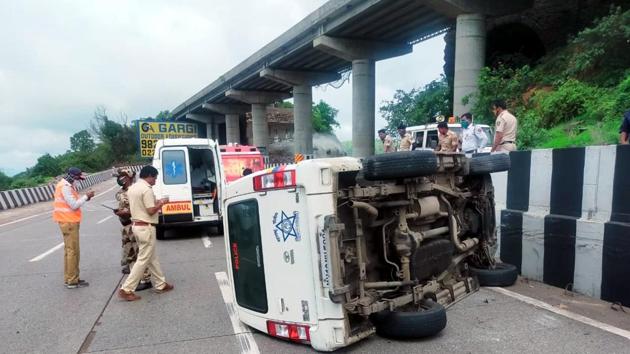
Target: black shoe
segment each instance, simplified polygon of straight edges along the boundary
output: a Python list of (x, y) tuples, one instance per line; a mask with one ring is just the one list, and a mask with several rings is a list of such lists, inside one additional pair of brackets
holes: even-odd
[(69, 289), (73, 289), (86, 287), (90, 286), (88, 282), (83, 280), (79, 280), (78, 283), (72, 284), (65, 284), (66, 288)]
[(142, 283), (141, 281), (136, 288), (135, 291), (140, 291), (152, 288), (152, 283), (150, 282)]
[(123, 267), (122, 270), (122, 274), (128, 274), (130, 273), (130, 269), (128, 265), (127, 265)]

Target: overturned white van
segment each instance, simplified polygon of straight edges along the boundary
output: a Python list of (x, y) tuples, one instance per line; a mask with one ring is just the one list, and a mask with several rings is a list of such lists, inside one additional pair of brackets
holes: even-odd
[(330, 351), (349, 345), (374, 333), (395, 338), (417, 338), (436, 334), (446, 326), (445, 308), (478, 289), (479, 285), (512, 285), (518, 273), (514, 266), (497, 263), (493, 257), (496, 245), (493, 187), (489, 173), (508, 170), (510, 156), (502, 154), (468, 158), (461, 154), (437, 155), (429, 151), (406, 151), (374, 156), (362, 160), (351, 158), (317, 159), (261, 171), (233, 182), (225, 188), (223, 209), (228, 273), (235, 295), (237, 312), (242, 322), (274, 337), (309, 344), (317, 350)]

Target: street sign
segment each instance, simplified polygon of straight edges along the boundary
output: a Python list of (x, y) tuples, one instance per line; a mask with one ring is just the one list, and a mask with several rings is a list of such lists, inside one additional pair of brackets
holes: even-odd
[(138, 132), (137, 130), (139, 144), (140, 154), (141, 157), (153, 157), (155, 145), (157, 140), (171, 138), (198, 138), (198, 124), (175, 122), (138, 121), (137, 126)]

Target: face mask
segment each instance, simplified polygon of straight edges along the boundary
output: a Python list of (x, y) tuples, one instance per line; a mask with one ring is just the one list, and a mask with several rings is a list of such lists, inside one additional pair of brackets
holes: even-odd
[(462, 123), (461, 124), (462, 128), (467, 129), (469, 126), (469, 122), (464, 120), (460, 122)]

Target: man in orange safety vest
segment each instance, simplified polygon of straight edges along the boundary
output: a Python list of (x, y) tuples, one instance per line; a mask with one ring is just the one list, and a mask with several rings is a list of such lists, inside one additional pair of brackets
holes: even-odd
[(79, 228), (82, 215), (80, 207), (87, 201), (94, 197), (94, 191), (89, 191), (85, 195), (80, 196), (75, 185), (76, 181), (86, 179), (80, 169), (76, 167), (72, 167), (68, 169), (66, 176), (57, 183), (54, 195), (54, 204), (53, 217), (54, 221), (58, 223), (62, 233), (64, 242), (64, 281), (66, 288), (72, 289), (89, 286), (89, 283), (79, 278), (79, 262), (80, 258), (79, 237)]

